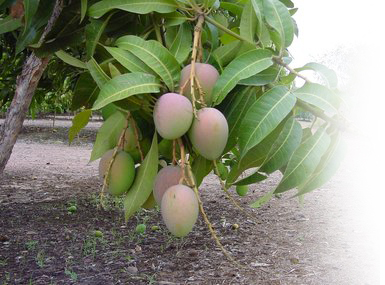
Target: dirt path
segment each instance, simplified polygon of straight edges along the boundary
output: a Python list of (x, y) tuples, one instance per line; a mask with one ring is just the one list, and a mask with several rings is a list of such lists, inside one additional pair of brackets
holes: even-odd
[[(201, 220), (189, 236), (181, 240), (172, 238), (163, 225), (158, 211), (142, 211), (126, 225), (123, 219), (120, 201), (111, 201), (109, 211), (103, 211), (97, 208), (96, 200), (100, 185), (97, 175), (97, 163), (88, 163), (96, 126), (91, 126), (83, 132), (73, 146), (67, 146), (66, 137), (67, 124), (58, 125), (55, 133), (44, 124), (27, 125), (16, 146), (0, 183), (0, 284), (94, 284), (342, 284), (379, 284), (379, 263), (380, 233), (379, 220), (380, 199), (376, 199), (376, 179), (380, 174), (368, 159), (376, 155), (372, 143), (366, 139), (352, 136), (348, 137), (348, 154), (337, 176), (321, 189), (307, 195), (303, 207), (294, 199), (290, 199), (291, 193), (274, 199), (262, 208), (251, 211), (257, 220), (249, 219), (235, 209), (224, 197), (215, 178), (209, 175), (201, 187), (204, 202), (209, 216), (222, 238), (222, 242), (235, 258), (248, 268), (237, 268), (226, 260), (213, 243), (205, 226)], [(250, 195), (246, 198), (236, 198), (241, 204), (246, 205), (271, 189), (278, 182), (279, 174), (275, 174), (270, 179), (252, 187)], [(147, 230), (145, 235), (134, 234), (136, 223), (146, 222)], [(73, 215), (67, 212), (68, 205), (77, 205), (77, 211)], [(103, 238), (96, 238), (92, 233), (97, 229), (103, 232)], [(150, 231), (153, 225), (160, 226), (160, 231)], [(234, 231), (231, 226), (236, 222), (241, 227)]]

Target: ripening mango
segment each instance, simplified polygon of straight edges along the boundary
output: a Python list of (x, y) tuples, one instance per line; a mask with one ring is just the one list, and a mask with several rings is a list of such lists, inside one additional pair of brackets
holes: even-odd
[[(211, 105), (212, 101), (212, 90), (215, 84), (219, 77), (219, 73), (215, 67), (209, 64), (201, 63), (195, 63), (195, 74), (201, 86), (204, 93), (204, 99), (207, 106)], [(183, 68), (181, 72), (181, 76), (179, 86), (181, 87), (185, 85), (185, 87), (183, 90), (183, 94), (191, 100), (191, 87), (190, 82), (185, 82), (190, 80), (191, 63)], [(195, 92), (197, 98), (195, 99), (199, 99), (199, 93), (197, 88)]]
[[(131, 156), (127, 153), (122, 150), (118, 151), (111, 167), (108, 179), (109, 193), (115, 196), (119, 196), (123, 194), (128, 191), (132, 184), (134, 180), (135, 174), (135, 167), (134, 162)], [(105, 174), (112, 158), (113, 150), (110, 150), (104, 154), (99, 163), (99, 176), (104, 177)]]
[(156, 177), (154, 182), (153, 193), (155, 199), (158, 205), (161, 205), (161, 203), (163, 195), (166, 191), (166, 190), (172, 186), (179, 184), (179, 182), (181, 178), (182, 171), (180, 167), (171, 165), (163, 168), (159, 171)]
[(201, 108), (197, 113), (197, 118), (195, 118), (191, 127), (188, 134), (191, 142), (198, 152), (202, 156), (209, 160), (214, 160), (220, 157), (227, 143), (228, 135), (228, 127), (227, 120), (221, 112), (214, 108)]
[(197, 220), (199, 211), (198, 202), (194, 192), (192, 189), (184, 185), (179, 184), (171, 187), (167, 189), (163, 196), (161, 203), (161, 212), (163, 220), (170, 232), (174, 235), (178, 237), (182, 237), (187, 235), (191, 231)]
[(179, 94), (173, 93), (166, 93), (160, 97), (157, 101), (155, 105), (153, 114), (155, 126), (158, 133), (164, 138), (170, 140), (175, 139), (180, 137), (187, 132), (191, 125), (193, 117), (193, 110), (191, 102), (185, 97)]

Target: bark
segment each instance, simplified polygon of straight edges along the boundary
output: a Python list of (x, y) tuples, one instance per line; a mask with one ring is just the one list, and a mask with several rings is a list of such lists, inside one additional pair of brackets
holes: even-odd
[[(15, 94), (7, 113), (4, 123), (0, 127), (0, 175), (1, 175), (11, 155), (13, 147), (22, 128), (23, 122), (26, 117), (33, 95), (37, 87), (39, 81), (51, 57), (39, 58), (33, 52), (27, 59), (24, 64), (21, 74), (17, 77)], [(44, 41), (45, 37), (52, 28), (54, 24), (61, 12), (62, 8), (62, 0), (56, 0), (53, 12), (39, 41), (40, 43)]]

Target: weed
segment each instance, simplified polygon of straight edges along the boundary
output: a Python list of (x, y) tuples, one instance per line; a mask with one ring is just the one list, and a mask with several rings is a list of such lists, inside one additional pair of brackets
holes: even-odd
[(34, 240), (30, 240), (32, 241), (27, 241), (25, 244), (26, 248), (28, 251), (32, 251), (35, 250), (36, 247), (38, 243), (38, 241)]
[(38, 252), (36, 257), (35, 259), (37, 264), (40, 268), (44, 267), (45, 258), (44, 253), (44, 251), (42, 250)]
[(77, 281), (78, 277), (77, 273), (67, 268), (65, 268), (65, 272), (64, 273), (69, 276), (72, 281), (75, 282)]

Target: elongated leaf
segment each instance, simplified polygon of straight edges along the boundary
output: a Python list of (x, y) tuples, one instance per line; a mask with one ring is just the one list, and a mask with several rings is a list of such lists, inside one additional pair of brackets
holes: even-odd
[(99, 92), (99, 88), (90, 74), (87, 72), (81, 74), (78, 79), (75, 87), (71, 106), (71, 110), (76, 110), (82, 107), (91, 108), (93, 104), (96, 99)]
[(23, 5), (24, 3), (24, 32), (28, 29), (29, 29), (32, 23), (32, 19), (35, 14), (37, 11), (39, 4), (39, 0), (24, 0)]
[(237, 181), (232, 185), (248, 185), (265, 180), (268, 176), (265, 175), (261, 173), (257, 172), (256, 172), (251, 175), (247, 177)]
[(283, 177), (281, 181), (275, 190), (275, 193), (280, 193), (289, 190), (302, 184), (313, 172), (317, 166), (321, 158), (328, 148), (330, 141), (330, 137), (327, 133), (325, 128), (323, 127), (318, 129), (316, 133), (301, 144), (293, 154), (290, 159), (285, 170)]
[(224, 114), (227, 120), (229, 131), (228, 139), (227, 144), (225, 148), (225, 153), (233, 148), (237, 142), (238, 134), (240, 130), (241, 125), (246, 113), (256, 100), (255, 94), (256, 92), (255, 88), (246, 88), (244, 91), (238, 94), (236, 93), (232, 94), (231, 100), (228, 105), (229, 107), (228, 109), (224, 110)]
[(89, 1), (85, 0), (81, 0), (81, 13), (80, 22), (82, 22), (86, 14), (87, 10), (88, 3), (87, 2)]
[(15, 19), (10, 15), (1, 20), (0, 18), (0, 34), (6, 33), (17, 29), (22, 26), (22, 24), (20, 19)]
[(248, 152), (244, 157), (240, 159), (237, 165), (232, 167), (227, 179), (226, 182), (227, 185), (231, 185), (244, 171), (250, 168), (259, 167), (263, 164), (269, 151), (281, 132), (284, 125), (286, 121), (284, 121), (276, 128), (260, 143), (248, 151)]
[(72, 56), (66, 52), (62, 50), (60, 50), (54, 53), (59, 58), (64, 62), (70, 65), (81, 68), (87, 69), (87, 64), (78, 59)]
[(89, 120), (92, 115), (92, 111), (88, 109), (86, 109), (79, 113), (73, 118), (72, 122), (72, 126), (70, 127), (68, 135), (69, 139), (69, 143), (71, 143), (74, 139), (77, 134), (88, 124)]
[(158, 42), (153, 40), (146, 41), (138, 37), (130, 35), (131, 36), (124, 36), (118, 39), (116, 43), (119, 48), (125, 49), (133, 53), (137, 57), (144, 62), (155, 72), (156, 72), (163, 81), (166, 84), (170, 91), (174, 91), (180, 76), (180, 67), (178, 62), (172, 54), (162, 45)]
[(288, 10), (284, 4), (277, 0), (264, 0), (264, 10), (266, 22), (279, 34), (280, 38), (280, 47), (283, 48), (288, 47), (292, 43), (294, 35), (294, 29), (292, 20), (290, 14)]
[(110, 79), (110, 77), (104, 72), (100, 66), (93, 57), (86, 63), (86, 64), (89, 71), (92, 77), (95, 81), (99, 88), (101, 89), (105, 83), (107, 83)]
[(239, 56), (229, 63), (217, 81), (213, 89), (212, 98), (216, 105), (220, 103), (226, 96), (236, 85), (240, 80), (247, 78), (260, 72), (271, 66), (273, 63), (271, 59), (272, 55), (271, 51), (262, 49), (256, 49), (247, 52)]
[(125, 116), (120, 112), (115, 112), (110, 116), (109, 116), (103, 124), (98, 131), (94, 145), (91, 154), (90, 162), (91, 162), (101, 157), (106, 151), (115, 147), (116, 145), (116, 139), (124, 127), (125, 123)]
[(175, 11), (175, 12), (163, 14), (160, 15), (160, 18), (164, 18), (165, 20), (165, 27), (178, 26), (188, 20), (188, 17), (179, 12)]
[(242, 44), (241, 42), (237, 40), (225, 45), (219, 47), (213, 51), (213, 56), (221, 66), (222, 67), (226, 66), (229, 62), (235, 58)]
[(254, 42), (254, 38), (256, 34), (257, 22), (258, 20), (251, 1), (247, 1), (245, 5), (242, 14), (240, 24), (240, 35), (251, 42)]
[(326, 183), (337, 171), (344, 156), (346, 151), (346, 145), (343, 140), (341, 135), (337, 134), (332, 140), (332, 142), (328, 150), (321, 159), (321, 160), (314, 172), (307, 181), (298, 187), (298, 194), (295, 196), (302, 195), (320, 187)]
[(104, 20), (100, 20), (90, 19), (90, 23), (86, 26), (85, 30), (86, 42), (86, 51), (87, 59), (90, 59), (94, 54), (97, 45), (112, 15), (112, 14)]
[(337, 88), (338, 83), (338, 79), (336, 74), (334, 70), (330, 69), (324, 65), (314, 62), (310, 62), (300, 68), (296, 68), (296, 71), (311, 70), (317, 72), (322, 78), (325, 81), (329, 88), (333, 89)]
[(188, 56), (191, 50), (192, 46), (192, 35), (191, 31), (190, 26), (189, 24), (182, 24), (180, 26), (177, 34), (170, 46), (170, 52), (174, 55), (176, 59), (179, 63), (183, 63), (186, 59)]
[(239, 134), (239, 144), (241, 152), (241, 158), (252, 148), (263, 140), (270, 132), (274, 130), (293, 108), (295, 104), (296, 100), (295, 96), (284, 86), (276, 86), (265, 93), (251, 106), (242, 122), (240, 129), (242, 130)]
[(152, 142), (151, 147), (144, 160), (140, 166), (132, 186), (126, 195), (124, 202), (125, 220), (127, 221), (144, 203), (152, 192), (153, 184), (158, 171), (158, 152), (157, 135), (155, 132)]
[(338, 109), (340, 102), (339, 97), (329, 89), (321, 85), (314, 83), (306, 83), (304, 86), (298, 89), (294, 92), (295, 96), (299, 99), (315, 106), (319, 108), (327, 113), (331, 115), (338, 113)]
[(257, 35), (259, 40), (261, 40), (262, 34), (263, 16), (262, 18), (263, 10), (263, 0), (250, 0), (250, 1), (252, 5), (252, 9), (254, 9), (254, 11), (256, 18), (256, 29)]
[(221, 1), (220, 3), (220, 7), (230, 12), (236, 16), (238, 16), (240, 18), (242, 14), (243, 8), (242, 6), (234, 3)]
[(142, 73), (129, 73), (115, 77), (103, 85), (101, 89), (97, 99), (94, 104), (92, 110), (96, 110), (101, 108), (105, 106), (110, 103), (127, 98), (127, 97), (138, 94), (152, 93), (156, 93), (160, 91), (159, 89), (161, 86), (159, 82), (153, 75)]
[(252, 86), (262, 86), (275, 81), (278, 76), (280, 70), (275, 67), (269, 67), (261, 72), (248, 78), (242, 80), (238, 83), (239, 85)]
[(152, 74), (155, 74), (151, 68), (150, 68), (142, 61), (130, 52), (119, 48), (113, 47), (106, 47), (105, 45), (106, 50), (122, 65), (130, 71), (133, 72), (140, 72)]
[(191, 167), (192, 169), (197, 187), (199, 187), (203, 180), (210, 172), (213, 168), (213, 164), (212, 161), (208, 160), (201, 156), (197, 156), (194, 160)]
[(262, 166), (259, 171), (267, 173), (271, 173), (279, 169), (289, 161), (290, 157), (300, 144), (302, 136), (302, 129), (300, 124), (294, 119), (290, 118), (286, 123), (281, 133), (277, 139), (274, 143), (267, 156)]
[(106, 13), (114, 9), (118, 9), (138, 14), (147, 14), (151, 12), (166, 13), (174, 12), (177, 8), (177, 3), (173, 0), (129, 0), (131, 1), (123, 0), (104, 0), (96, 3), (90, 7), (88, 12), (91, 17), (98, 18), (102, 16)]

